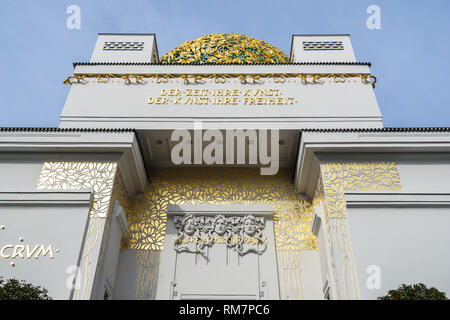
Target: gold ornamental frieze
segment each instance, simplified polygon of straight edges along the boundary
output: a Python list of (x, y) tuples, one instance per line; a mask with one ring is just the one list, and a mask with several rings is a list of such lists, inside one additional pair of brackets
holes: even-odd
[[(122, 249), (147, 250), (162, 251), (167, 221), (167, 204), (200, 204), (205, 203), (221, 205), (228, 204), (274, 204), (274, 225), (275, 239), (277, 250), (317, 250), (316, 237), (311, 233), (310, 226), (312, 219), (312, 207), (310, 201), (302, 200), (296, 192), (288, 171), (282, 169), (276, 176), (261, 176), (256, 168), (223, 168), (219, 170), (212, 168), (169, 168), (163, 171), (154, 172), (151, 185), (142, 199), (132, 199), (122, 200), (118, 199), (127, 214), (129, 229), (122, 245)], [(237, 237), (231, 237), (228, 241), (238, 241)], [(198, 239), (188, 239), (196, 242)], [(247, 237), (250, 242), (255, 241)]]
[(300, 79), (299, 83), (304, 84), (319, 84), (328, 79), (336, 83), (344, 83), (351, 78), (359, 79), (366, 84), (371, 84), (372, 88), (375, 88), (375, 84), (377, 80), (375, 76), (369, 73), (279, 73), (265, 74), (261, 73), (253, 74), (248, 73), (244, 74), (233, 73), (219, 74), (184, 74), (174, 73), (162, 74), (158, 73), (144, 74), (128, 74), (106, 73), (87, 73), (83, 74), (74, 74), (65, 79), (63, 83), (71, 85), (87, 83), (88, 79), (96, 79), (98, 83), (107, 83), (114, 79), (123, 80), (125, 84), (146, 84), (146, 79), (154, 79), (156, 83), (168, 83), (170, 79), (182, 79), (185, 84), (197, 84), (199, 85), (207, 83), (207, 80), (213, 80), (214, 83), (225, 83), (229, 80), (236, 79), (242, 84), (255, 84), (262, 83), (263, 79), (271, 79), (275, 83), (284, 83), (289, 80)]

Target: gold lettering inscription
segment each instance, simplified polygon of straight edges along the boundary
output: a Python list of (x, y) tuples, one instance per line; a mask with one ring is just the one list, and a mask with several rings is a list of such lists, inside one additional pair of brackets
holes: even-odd
[(152, 105), (167, 105), (171, 104), (176, 105), (237, 105), (260, 106), (293, 105), (299, 102), (292, 97), (284, 96), (279, 89), (246, 89), (242, 90), (236, 89), (194, 89), (190, 88), (184, 89), (178, 89), (169, 88), (161, 89), (160, 96), (152, 96), (148, 97), (147, 104)]

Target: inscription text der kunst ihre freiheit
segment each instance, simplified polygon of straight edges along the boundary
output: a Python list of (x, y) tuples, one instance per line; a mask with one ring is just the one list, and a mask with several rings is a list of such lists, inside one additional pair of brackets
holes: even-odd
[(169, 104), (178, 105), (292, 105), (299, 102), (293, 97), (287, 97), (278, 89), (247, 89), (243, 90), (235, 89), (172, 89), (161, 89), (160, 96), (150, 96), (147, 101), (148, 104), (153, 105), (165, 105)]

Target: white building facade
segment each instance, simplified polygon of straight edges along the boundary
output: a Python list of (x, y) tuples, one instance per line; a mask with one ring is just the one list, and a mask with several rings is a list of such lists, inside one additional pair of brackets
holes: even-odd
[[(159, 59), (155, 34), (99, 34), (90, 62), (74, 63), (74, 73), (64, 81), (71, 88), (61, 115), (59, 128), (0, 128), (0, 276), (23, 279), (46, 288), (54, 299), (374, 299), (404, 283), (424, 283), (450, 293), (450, 254), (446, 246), (450, 243), (450, 138), (448, 128), (385, 128), (375, 95), (376, 77), (370, 73), (370, 63), (357, 62), (348, 35), (293, 35), (290, 58), (267, 43), (240, 35), (216, 34), (189, 41)], [(181, 154), (181, 164), (173, 158)]]

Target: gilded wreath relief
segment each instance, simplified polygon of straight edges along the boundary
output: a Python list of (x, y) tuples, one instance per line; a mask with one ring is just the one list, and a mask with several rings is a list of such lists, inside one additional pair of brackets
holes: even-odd
[(263, 236), (262, 232), (265, 226), (265, 222), (263, 217), (256, 217), (250, 214), (243, 216), (235, 216), (225, 217), (224, 215), (208, 216), (201, 216), (191, 214), (183, 216), (174, 216), (174, 224), (178, 231), (178, 235), (173, 239), (175, 252), (184, 252), (197, 253), (206, 256), (206, 249), (215, 245), (224, 244), (230, 249), (242, 256), (251, 253), (262, 254), (267, 248), (267, 238)]

